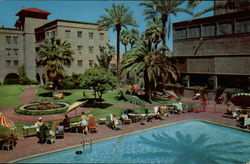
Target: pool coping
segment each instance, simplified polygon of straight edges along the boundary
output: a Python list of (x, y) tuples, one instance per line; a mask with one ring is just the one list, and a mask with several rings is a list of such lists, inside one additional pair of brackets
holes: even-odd
[[(246, 130), (236, 127), (222, 124), (206, 120), (200, 119), (188, 119), (184, 120), (175, 122), (167, 123), (144, 129), (131, 132), (120, 135), (118, 135), (111, 137), (105, 138), (98, 140), (94, 141), (92, 144), (104, 141), (129, 135), (137, 133), (154, 129), (175, 124), (177, 124), (189, 121), (199, 121), (208, 123), (216, 125), (221, 126), (228, 128), (231, 128), (235, 130), (241, 130), (239, 131), (250, 133), (248, 130)], [(68, 149), (72, 149), (83, 145), (81, 144), (73, 146), (70, 147), (67, 147), (60, 149), (55, 150), (43, 153), (37, 154), (34, 155), (21, 158), (7, 162), (8, 163), (17, 163), (15, 162), (23, 160), (36, 157), (53, 153), (62, 151)], [(85, 144), (87, 145), (91, 144), (89, 143)]]

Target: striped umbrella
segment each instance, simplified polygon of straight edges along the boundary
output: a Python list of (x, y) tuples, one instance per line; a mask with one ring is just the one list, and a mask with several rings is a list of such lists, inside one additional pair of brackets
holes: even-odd
[(0, 125), (10, 128), (16, 127), (15, 126), (14, 122), (7, 118), (4, 114), (0, 112)]
[[(65, 113), (66, 114), (74, 110), (78, 107), (85, 102), (87, 102), (85, 101), (83, 102), (76, 102), (69, 106)], [(75, 111), (75, 115), (77, 115), (77, 111)]]
[(245, 108), (250, 107), (250, 93), (238, 93), (234, 95), (233, 95), (231, 99), (231, 100), (234, 104), (243, 107), (241, 108)]
[(145, 104), (141, 99), (136, 96), (132, 95), (123, 94), (123, 95), (126, 100), (132, 104), (140, 106), (142, 110), (145, 110)]

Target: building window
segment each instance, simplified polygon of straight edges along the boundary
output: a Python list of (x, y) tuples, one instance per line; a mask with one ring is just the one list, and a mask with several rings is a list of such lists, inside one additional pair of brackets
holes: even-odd
[(11, 55), (11, 49), (10, 48), (6, 48), (6, 55), (9, 55), (7, 56)]
[(78, 66), (82, 66), (82, 60), (78, 60), (77, 63)]
[(218, 26), (218, 33), (216, 34), (220, 35), (224, 35), (231, 34), (233, 33), (233, 26), (232, 22), (225, 22), (223, 23), (219, 23)]
[(250, 32), (250, 20), (237, 20), (236, 25), (236, 33), (245, 33)]
[(18, 42), (18, 36), (14, 36), (13, 39), (13, 41), (16, 45)]
[(11, 66), (11, 60), (6, 60), (6, 66)]
[(14, 49), (14, 55), (18, 55), (18, 49)]
[(19, 62), (18, 60), (14, 60), (14, 66), (18, 66)]
[(82, 38), (82, 31), (78, 31), (77, 34), (77, 36), (78, 38)]
[(82, 45), (78, 45), (77, 48), (78, 51), (81, 51), (83, 47)]
[(46, 32), (47, 38), (51, 38), (56, 36), (56, 31), (54, 29), (53, 31), (48, 31), (47, 34)]
[(94, 60), (89, 60), (89, 66), (92, 67), (94, 66)]
[(89, 39), (93, 39), (93, 32), (90, 32), (89, 35)]
[(65, 30), (65, 36), (66, 38), (70, 38), (70, 30)]
[(104, 53), (105, 49), (105, 47), (103, 46), (99, 46), (100, 52), (100, 53)]
[(91, 53), (92, 55), (94, 47), (93, 46), (89, 46), (89, 53)]
[(175, 29), (175, 31), (174, 35), (175, 39), (185, 39), (186, 37), (186, 28), (183, 28), (179, 29)]
[(215, 36), (215, 29), (216, 29), (214, 24), (211, 24), (207, 25), (203, 25), (202, 28), (202, 36), (204, 37), (211, 36)]
[(189, 27), (188, 30), (188, 38), (199, 38), (200, 36), (200, 27), (198, 26), (194, 27)]
[(11, 42), (11, 36), (6, 36), (6, 41), (9, 45)]
[(100, 33), (100, 40), (104, 40), (104, 33)]

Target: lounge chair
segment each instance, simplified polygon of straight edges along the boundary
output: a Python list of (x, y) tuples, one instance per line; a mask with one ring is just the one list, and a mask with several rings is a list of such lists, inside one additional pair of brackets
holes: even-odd
[(246, 118), (244, 118), (244, 120), (243, 127), (250, 128), (250, 118), (248, 117)]
[(56, 122), (54, 125), (55, 129), (54, 127), (55, 132), (54, 130), (55, 134), (55, 137), (58, 138), (64, 138), (64, 127), (61, 122)]
[(95, 117), (91, 116), (91, 118), (90, 116), (88, 122), (89, 130), (90, 134), (92, 131), (97, 132), (97, 129), (95, 121)]
[(110, 127), (111, 129), (116, 130), (120, 129), (119, 126), (119, 120), (116, 118), (111, 114), (110, 114), (106, 116), (106, 126)]

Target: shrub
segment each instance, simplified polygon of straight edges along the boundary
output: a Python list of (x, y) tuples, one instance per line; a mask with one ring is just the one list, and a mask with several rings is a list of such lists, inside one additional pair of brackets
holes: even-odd
[(244, 92), (244, 90), (239, 88), (226, 88), (224, 92), (233, 93), (237, 93)]

